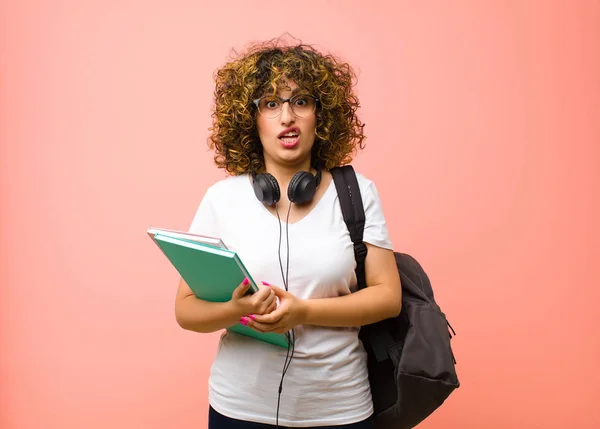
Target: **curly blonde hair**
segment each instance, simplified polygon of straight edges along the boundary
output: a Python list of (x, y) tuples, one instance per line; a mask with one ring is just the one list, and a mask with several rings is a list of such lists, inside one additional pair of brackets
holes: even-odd
[(251, 45), (246, 53), (228, 62), (216, 72), (211, 133), (208, 139), (209, 148), (215, 151), (214, 160), (219, 168), (224, 168), (229, 174), (239, 175), (254, 171), (258, 172), (264, 168), (263, 152), (256, 125), (257, 110), (252, 100), (266, 94), (276, 94), (279, 86), (287, 79), (291, 79), (299, 86), (319, 100), (316, 112), (316, 137), (311, 156), (312, 167), (328, 169), (349, 163), (357, 148), (364, 148), (363, 125), (356, 114), (359, 102), (352, 89), (356, 75), (350, 65), (337, 59), (332, 55), (325, 55), (310, 46), (302, 44), (286, 45), (278, 39)]

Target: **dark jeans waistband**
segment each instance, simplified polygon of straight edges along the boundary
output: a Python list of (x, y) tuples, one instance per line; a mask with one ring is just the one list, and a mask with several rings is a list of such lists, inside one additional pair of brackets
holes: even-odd
[[(270, 429), (275, 428), (275, 426), (266, 424), (250, 422), (230, 418), (219, 413), (211, 407), (209, 407), (208, 429)], [(351, 424), (334, 426), (322, 426), (307, 428), (305, 429), (373, 429), (373, 418), (371, 417), (361, 422)], [(280, 425), (279, 428), (284, 429), (290, 429)]]

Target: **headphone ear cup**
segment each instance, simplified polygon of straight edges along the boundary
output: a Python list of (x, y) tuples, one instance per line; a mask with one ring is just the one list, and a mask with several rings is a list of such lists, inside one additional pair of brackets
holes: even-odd
[(294, 175), (288, 187), (288, 197), (290, 201), (298, 205), (304, 204), (312, 200), (316, 191), (317, 186), (315, 176), (308, 172), (302, 171)]
[(280, 197), (280, 189), (277, 181), (274, 176), (268, 173), (256, 175), (253, 181), (253, 186), (254, 192), (258, 200), (270, 206), (274, 204), (279, 201)]

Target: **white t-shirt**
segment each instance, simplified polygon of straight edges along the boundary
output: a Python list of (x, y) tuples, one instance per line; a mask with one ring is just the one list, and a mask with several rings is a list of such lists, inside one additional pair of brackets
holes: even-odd
[[(284, 378), (279, 415), (279, 425), (300, 427), (350, 424), (368, 418), (373, 412), (364, 347), (358, 338), (358, 328), (340, 328), (300, 325), (295, 328), (295, 348), (294, 357)], [(253, 278), (258, 284), (262, 281), (284, 288), (278, 253), (280, 226), (278, 219), (256, 198), (248, 175), (228, 177), (214, 184), (207, 190), (190, 227), (190, 232), (220, 237), (227, 246), (238, 253)], [(342, 216), (335, 185), (332, 180), (326, 191), (307, 216), (289, 226), (289, 291), (297, 297), (304, 299), (343, 296), (356, 290), (355, 262), (352, 242)], [(232, 418), (275, 425), (279, 386), (286, 355), (285, 349), (234, 333), (225, 331), (220, 341), (209, 379), (209, 402), (216, 411)], [(357, 173), (366, 215), (364, 241), (383, 248), (393, 249), (375, 184)], [(287, 208), (280, 209), (281, 225), (281, 261), (285, 274), (287, 257), (285, 220)]]

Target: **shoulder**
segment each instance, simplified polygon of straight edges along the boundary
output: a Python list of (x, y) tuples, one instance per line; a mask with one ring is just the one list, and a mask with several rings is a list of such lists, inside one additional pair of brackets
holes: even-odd
[(360, 172), (355, 169), (354, 170), (357, 180), (361, 194), (363, 198), (367, 197), (374, 192), (377, 193), (376, 187), (374, 182), (371, 178)]
[(212, 201), (226, 200), (241, 192), (247, 191), (247, 187), (251, 186), (248, 175), (238, 175), (236, 176), (229, 176), (215, 182), (207, 188), (205, 198), (209, 199)]
[(382, 205), (378, 189), (373, 179), (357, 171), (355, 171), (361, 195), (361, 198), (366, 211), (370, 211), (375, 210), (377, 211), (382, 210)]
[(374, 186), (374, 184), (373, 180), (366, 176), (362, 173), (355, 171), (355, 172), (360, 189), (361, 187), (361, 191), (364, 189), (368, 189), (372, 186)]
[(369, 211), (375, 208), (376, 210), (381, 204), (380, 197), (374, 180), (369, 177), (363, 173), (358, 171), (354, 168), (353, 168), (357, 181), (359, 187), (360, 193), (361, 198), (366, 211)]

